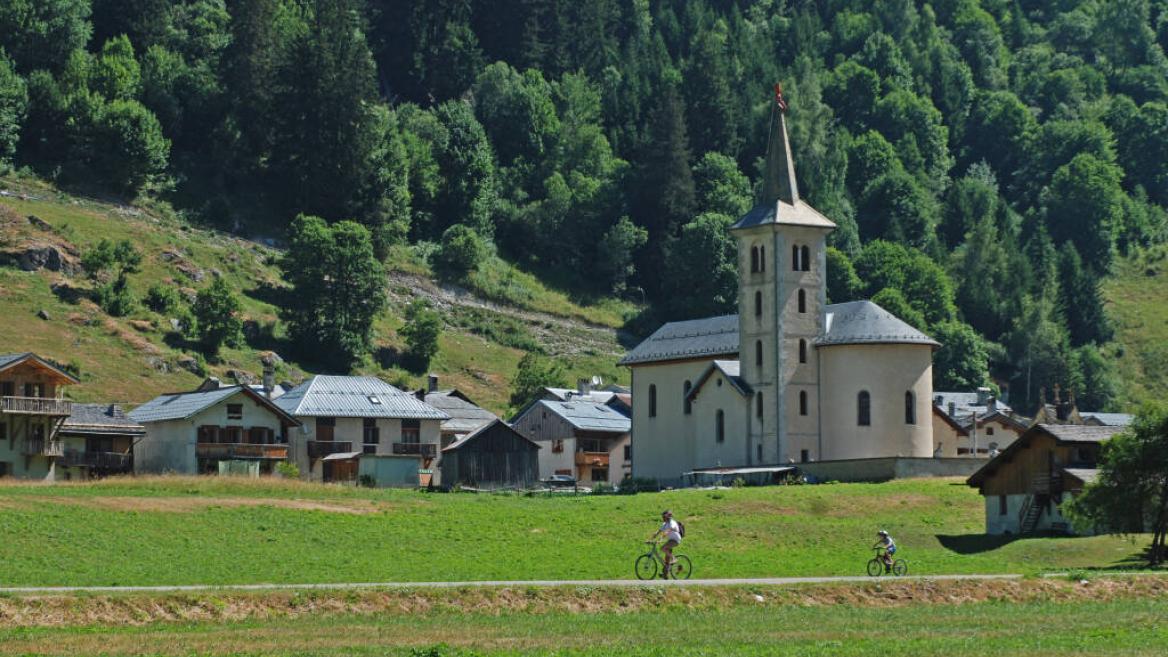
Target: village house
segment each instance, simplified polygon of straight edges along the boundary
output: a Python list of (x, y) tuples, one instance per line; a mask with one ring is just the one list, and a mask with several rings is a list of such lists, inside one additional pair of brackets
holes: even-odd
[(1096, 477), (1101, 445), (1124, 428), (1107, 426), (1038, 424), (1031, 427), (1017, 440), (967, 479), (967, 485), (978, 488), (985, 501), (986, 534), (1027, 534), (1043, 531), (1072, 532), (1072, 527), (1068, 519), (1062, 515), (1060, 505), (1083, 490)]
[(443, 448), (440, 466), (442, 486), (448, 488), (458, 485), (478, 490), (521, 489), (530, 488), (538, 481), (540, 445), (524, 436), (498, 418), (461, 437)]
[(632, 457), (630, 433), (631, 419), (606, 403), (594, 401), (587, 397), (578, 398), (573, 396), (567, 401), (540, 399), (529, 405), (512, 420), (512, 427), (521, 434), (541, 446), (539, 454), (539, 473), (542, 478), (558, 475), (568, 475), (585, 484), (606, 483), (616, 485), (631, 471)]
[(276, 464), (287, 459), (289, 430), (300, 426), (300, 422), (275, 405), (268, 395), (249, 386), (238, 385), (212, 389), (161, 395), (138, 407), (129, 414), (129, 418), (145, 427), (145, 434), (134, 448), (133, 468), (136, 473), (222, 474), (245, 474), (254, 476), (273, 472)]
[(119, 404), (98, 404), (72, 403), (72, 414), (61, 425), (59, 436), (64, 451), (57, 461), (57, 479), (88, 479), (123, 474), (130, 474), (133, 470), (133, 452), (135, 444), (145, 436), (145, 427), (130, 419)]
[(318, 375), (310, 378), (275, 400), (275, 404), (302, 425), (290, 438), (290, 460), (298, 465), (303, 478), (319, 481), (354, 481), (363, 474), (375, 485), (390, 486), (438, 485), (432, 475), (437, 466), (441, 444), (441, 424), (451, 417), (411, 395), (375, 377)]
[(29, 352), (0, 355), (0, 475), (34, 479), (54, 479), (56, 460), (63, 455), (63, 447), (59, 439), (59, 428), (72, 413), (72, 402), (63, 398), (64, 387), (79, 383), (78, 379), (49, 361)]
[(499, 419), (496, 415), (480, 407), (467, 396), (457, 389), (438, 390), (438, 376), (429, 374), (427, 388), (419, 390), (414, 394), (428, 405), (441, 411), (449, 417), (441, 423), (441, 446), (444, 448), (459, 439), (469, 435)]
[(664, 484), (683, 484), (688, 473), (717, 466), (780, 467), (799, 462), (908, 457), (931, 460), (935, 450), (930, 413), (932, 397), (932, 355), (939, 343), (870, 301), (826, 304), (826, 239), (836, 225), (801, 199), (798, 188), (782, 102), (773, 108), (761, 202), (730, 227), (738, 243), (739, 314), (668, 323), (626, 354), (619, 363), (632, 371), (634, 477), (655, 479)]
[(952, 431), (942, 429), (941, 435), (937, 435), (937, 424), (935, 420), (934, 436), (935, 448), (940, 447), (942, 457), (993, 456), (1014, 442), (1032, 424), (1029, 420), (1015, 414), (1011, 408), (996, 398), (989, 388), (981, 387), (975, 393), (957, 392), (934, 392), (934, 409), (963, 429), (955, 435)]

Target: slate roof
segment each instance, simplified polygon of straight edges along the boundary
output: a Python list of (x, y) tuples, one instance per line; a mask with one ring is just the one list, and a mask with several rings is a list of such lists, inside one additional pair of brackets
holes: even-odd
[(495, 418), (495, 420), (480, 427), (471, 433), (461, 437), (450, 444), (441, 450), (443, 452), (449, 452), (458, 450), (470, 443), (490, 429), (497, 423), (518, 437), (535, 446), (536, 450), (543, 447), (536, 442), (526, 437), (501, 420)]
[(725, 315), (716, 317), (667, 323), (630, 351), (618, 363), (622, 365), (632, 365), (642, 363), (689, 359), (724, 355), (737, 356), (739, 348), (738, 315)]
[(1080, 416), (1085, 420), (1094, 419), (1104, 426), (1116, 426), (1125, 427), (1130, 425), (1135, 417), (1130, 414), (1120, 413), (1080, 412)]
[(1034, 436), (1044, 433), (1053, 437), (1060, 443), (1096, 444), (1104, 442), (1125, 429), (1121, 427), (1107, 426), (1038, 424), (1030, 428), (1001, 452), (990, 460), (967, 479), (967, 485), (980, 488), (987, 478), (996, 472), (1001, 465), (1013, 459), (1016, 453), (1028, 448)]
[(31, 352), (21, 352), (23, 353), (0, 354), (0, 371), (30, 359), (43, 367), (50, 369), (62, 377), (66, 378), (73, 383), (81, 383), (78, 379), (54, 364), (42, 358)]
[(447, 420), (450, 415), (427, 404), (412, 394), (403, 391), (375, 377), (316, 375), (277, 399), (273, 402), (290, 415), (297, 417), (342, 417), (420, 419)]
[(821, 346), (876, 343), (881, 344), (924, 344), (939, 348), (941, 344), (903, 321), (873, 302), (865, 300), (830, 305), (826, 307), (825, 334), (816, 339), (815, 344)]
[(1062, 442), (1095, 443), (1103, 442), (1125, 429), (1125, 427), (1114, 426), (1064, 425), (1040, 424), (1039, 427)]
[(563, 401), (541, 400), (537, 403), (562, 418), (575, 428), (580, 430), (589, 431), (615, 433), (628, 433), (631, 429), (631, 419), (604, 404), (588, 401)]
[(698, 393), (711, 378), (715, 372), (720, 372), (742, 396), (749, 396), (752, 388), (740, 377), (740, 360), (714, 360), (695, 383), (687, 396), (690, 400), (697, 397)]
[(298, 425), (298, 422), (270, 400), (247, 387), (238, 385), (214, 390), (167, 394), (161, 395), (141, 405), (129, 413), (128, 417), (136, 422), (144, 424), (149, 423), (185, 419), (191, 417), (208, 408), (242, 393), (252, 398), (286, 420)]
[(498, 419), (494, 414), (476, 405), (456, 390), (427, 392), (424, 399), (425, 403), (447, 414), (450, 418), (443, 421), (441, 427), (443, 431), (459, 434), (468, 434), (491, 424)]
[(71, 414), (63, 423), (59, 432), (64, 435), (89, 435), (93, 434), (116, 435), (140, 435), (145, 433), (145, 428), (129, 418), (120, 406), (112, 404), (93, 404), (73, 403)]
[(767, 225), (792, 225), (813, 227), (827, 229), (834, 229), (836, 225), (804, 201), (796, 200), (794, 204), (779, 200), (772, 203), (766, 203), (757, 205), (740, 218), (736, 223), (731, 226), (731, 230), (745, 229)]

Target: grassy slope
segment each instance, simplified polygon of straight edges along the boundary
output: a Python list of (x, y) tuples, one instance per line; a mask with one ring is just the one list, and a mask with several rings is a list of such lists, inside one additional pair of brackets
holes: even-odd
[(1120, 261), (1115, 275), (1106, 281), (1104, 289), (1111, 316), (1115, 322), (1117, 342), (1123, 346), (1118, 359), (1118, 368), (1127, 398), (1133, 401), (1168, 398), (1168, 249), (1160, 247)]
[[(154, 623), (140, 626), (102, 622), (102, 609), (118, 609), (118, 600), (76, 601), (74, 607), (94, 607), (93, 624), (0, 630), (0, 655), (42, 654), (57, 655), (242, 655), (408, 655), (432, 657), (469, 657), (473, 655), (675, 656), (838, 655), (875, 656), (896, 655), (1161, 655), (1168, 642), (1168, 627), (1163, 623), (1168, 603), (1154, 596), (1105, 599), (1001, 601), (962, 603), (960, 595), (942, 602), (903, 602), (914, 590), (889, 590), (886, 599), (854, 604), (855, 591), (779, 590), (761, 588), (729, 592), (735, 599), (711, 606), (698, 599), (719, 592), (661, 592), (657, 604), (625, 606), (603, 591), (593, 591), (602, 601), (592, 605), (573, 589), (561, 593), (579, 605), (573, 610), (548, 610), (528, 592), (512, 591), (498, 594), (520, 607), (501, 610), (489, 600), (481, 607), (447, 608), (446, 602), (464, 595), (458, 591), (443, 592), (436, 601), (404, 599), (395, 609), (393, 592), (386, 594), (389, 604), (354, 593), (344, 603), (312, 595), (287, 601), (295, 617), (256, 618), (231, 622)], [(187, 608), (192, 618), (215, 616), (217, 609), (247, 609), (246, 599), (191, 599), (159, 600), (155, 607), (180, 617)], [(335, 613), (349, 606), (357, 613)], [(808, 603), (790, 599), (806, 595)], [(142, 617), (159, 616), (146, 610)]]
[(13, 485), (0, 487), (0, 544), (6, 545), (1, 583), (16, 585), (78, 585), (580, 578), (629, 578), (642, 541), (653, 529), (661, 508), (670, 507), (688, 524), (684, 551), (694, 559), (696, 577), (862, 574), (876, 529), (886, 527), (895, 535), (914, 574), (1013, 572), (1120, 566), (1143, 546), (1115, 537), (997, 540), (982, 537), (982, 503), (976, 492), (951, 480), (702, 491), (690, 490), (631, 496), (534, 497), (440, 494), (341, 488), (296, 482), (150, 478), (57, 486)]
[[(0, 250), (17, 250), (29, 244), (46, 243), (84, 250), (103, 237), (131, 239), (145, 254), (142, 273), (131, 276), (132, 287), (141, 295), (152, 283), (163, 282), (192, 290), (206, 284), (212, 270), (220, 271), (241, 293), (246, 318), (265, 326), (275, 323), (277, 310), (262, 292), (262, 284), (279, 283), (279, 274), (271, 264), (277, 252), (254, 243), (187, 225), (164, 210), (154, 212), (68, 196), (38, 182), (8, 178), (0, 180), (0, 188), (22, 192), (35, 198), (0, 197)], [(46, 271), (31, 273), (0, 265), (0, 338), (0, 352), (29, 350), (81, 368), (83, 383), (69, 392), (77, 400), (140, 403), (161, 392), (191, 388), (200, 378), (176, 366), (181, 350), (168, 345), (161, 327), (167, 327), (166, 319), (141, 308), (132, 318), (109, 319), (87, 300), (64, 301), (49, 288), (59, 281), (84, 291), (91, 287), (81, 274), (71, 277)], [(457, 386), (494, 411), (504, 411), (515, 367), (524, 352), (515, 340), (499, 340), (464, 327), (447, 331), (441, 341), (441, 351), (431, 368), (442, 376), (444, 386)], [(526, 310), (611, 327), (619, 326), (630, 307), (610, 300), (584, 306), (501, 261), (492, 261), (470, 286), (485, 295)], [(603, 373), (609, 381), (626, 374), (613, 366), (621, 350), (614, 336), (601, 352), (562, 355), (571, 377)], [(282, 329), (276, 326), (277, 341), (256, 339), (243, 348), (225, 350), (222, 363), (212, 365), (211, 372), (220, 375), (233, 368), (258, 374), (260, 350), (273, 348), (287, 357), (278, 339)], [(403, 346), (396, 334), (402, 308), (399, 302), (376, 324), (378, 346), (398, 350)], [(402, 385), (421, 385), (422, 376), (372, 362), (361, 371), (380, 375)], [(165, 251), (180, 253), (183, 261), (207, 273), (207, 279), (197, 284), (178, 270), (178, 263), (162, 258)], [(54, 227), (49, 233), (24, 222), (26, 215), (36, 215)], [(279, 374), (294, 379), (305, 374), (293, 360)], [(425, 275), (425, 266), (399, 259), (403, 268)], [(52, 320), (39, 320), (35, 314), (44, 308)], [(526, 331), (521, 321), (517, 330)]]

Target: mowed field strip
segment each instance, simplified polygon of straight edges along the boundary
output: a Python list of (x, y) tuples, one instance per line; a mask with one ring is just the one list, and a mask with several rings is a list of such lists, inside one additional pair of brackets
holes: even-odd
[(632, 579), (633, 561), (656, 526), (662, 508), (671, 508), (688, 526), (682, 550), (693, 559), (695, 579), (862, 576), (877, 529), (887, 529), (895, 536), (912, 575), (1029, 574), (1085, 569), (1119, 570), (1138, 566), (1147, 537), (1027, 538), (985, 537), (982, 498), (958, 480), (909, 480), (884, 483), (672, 491), (624, 496), (546, 496), (443, 494), (338, 487), (272, 479), (180, 478), (160, 477), (59, 485), (0, 484), (0, 539), (6, 554), (0, 587), (250, 585), (494, 581), (583, 581)]

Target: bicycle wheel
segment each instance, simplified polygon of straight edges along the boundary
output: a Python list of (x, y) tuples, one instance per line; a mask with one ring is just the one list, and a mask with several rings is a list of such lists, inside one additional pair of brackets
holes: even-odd
[(883, 561), (877, 558), (872, 558), (867, 564), (867, 573), (869, 576), (876, 577), (880, 576), (884, 570), (884, 566)]
[(637, 578), (641, 580), (649, 580), (656, 577), (658, 568), (656, 559), (650, 554), (645, 554), (638, 557), (635, 563), (635, 573)]
[(905, 560), (901, 559), (897, 559), (893, 564), (892, 568), (892, 572), (897, 576), (902, 576), (907, 574), (908, 570), (908, 566)]
[(679, 579), (684, 580), (689, 579), (692, 573), (692, 562), (687, 555), (674, 555), (674, 561), (672, 565), (670, 574), (673, 579)]

